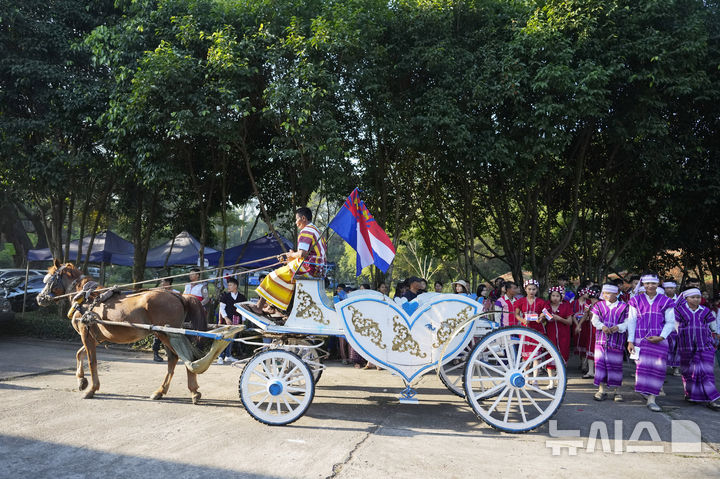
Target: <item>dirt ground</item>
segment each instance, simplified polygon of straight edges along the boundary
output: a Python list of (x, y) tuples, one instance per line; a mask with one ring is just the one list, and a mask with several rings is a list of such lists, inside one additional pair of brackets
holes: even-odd
[[(332, 361), (317, 385), (315, 398), (306, 415), (288, 427), (269, 427), (255, 421), (245, 412), (238, 397), (239, 367), (214, 365), (198, 378), (204, 398), (199, 406), (191, 403), (183, 369), (179, 367), (167, 398), (157, 401), (147, 399), (163, 378), (165, 365), (153, 362), (149, 353), (99, 349), (101, 389), (93, 400), (82, 400), (74, 376), (76, 344), (0, 337), (0, 477), (72, 478), (109, 477), (235, 478), (239, 477), (304, 478), (389, 476), (394, 478), (441, 477), (582, 477), (577, 474), (632, 477), (661, 477), (671, 471), (690, 477), (720, 477), (720, 412), (683, 402), (680, 378), (669, 376), (665, 388), (668, 395), (658, 399), (665, 412), (650, 413), (631, 389), (630, 369), (625, 370), (624, 403), (593, 402), (594, 385), (580, 378), (575, 363), (570, 362), (568, 391), (553, 428), (548, 423), (532, 433), (517, 435), (500, 433), (478, 420), (464, 400), (449, 393), (434, 375), (424, 376), (418, 387), (419, 405), (400, 405), (396, 399), (403, 384), (386, 371), (358, 370)], [(674, 421), (693, 421), (702, 433), (701, 444), (672, 442)], [(603, 423), (610, 440), (593, 442), (588, 435)], [(579, 430), (579, 437), (557, 438), (554, 430)], [(652, 425), (635, 441), (631, 435), (644, 420)], [(635, 447), (655, 447), (661, 452), (628, 452)], [(574, 452), (563, 446), (579, 446)], [(700, 452), (687, 452), (697, 446)]]

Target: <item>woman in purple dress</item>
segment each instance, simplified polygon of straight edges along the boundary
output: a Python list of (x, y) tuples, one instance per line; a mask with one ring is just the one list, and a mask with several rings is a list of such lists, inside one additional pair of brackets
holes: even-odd
[(596, 336), (594, 356), (595, 368), (594, 384), (598, 387), (598, 391), (594, 396), (594, 400), (601, 401), (607, 397), (607, 388), (613, 388), (614, 401), (619, 402), (624, 401), (618, 389), (622, 385), (623, 371), (623, 351), (626, 338), (628, 304), (618, 301), (619, 288), (613, 284), (605, 284), (602, 288), (603, 301), (596, 302), (592, 310), (592, 323), (596, 330)]
[(660, 394), (666, 375), (668, 348), (667, 338), (675, 328), (675, 302), (666, 296), (658, 294), (659, 279), (653, 273), (641, 277), (641, 283), (646, 291), (636, 295), (630, 299), (628, 317), (628, 350), (631, 355), (631, 359), (636, 359), (636, 381), (635, 390), (646, 398), (648, 409), (654, 412), (661, 412), (662, 408), (656, 404), (656, 396)]
[(712, 335), (716, 330), (715, 318), (710, 309), (699, 304), (703, 298), (699, 289), (693, 288), (682, 293), (685, 300), (680, 302), (676, 307), (675, 315), (679, 324), (678, 339), (678, 349), (680, 357), (681, 371), (686, 401), (704, 403), (711, 409), (720, 410), (720, 394), (716, 387), (713, 369), (715, 348)]

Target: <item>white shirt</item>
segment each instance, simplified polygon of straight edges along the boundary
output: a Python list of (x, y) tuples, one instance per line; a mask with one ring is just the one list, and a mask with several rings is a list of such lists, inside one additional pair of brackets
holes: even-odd
[(196, 283), (194, 284), (186, 284), (184, 290), (183, 294), (191, 295), (199, 297), (202, 297), (201, 304), (206, 305), (209, 301), (209, 296), (208, 289), (205, 283)]
[[(591, 322), (593, 326), (597, 329), (601, 329), (605, 325), (600, 319), (598, 315), (592, 312)], [(617, 324), (619, 333), (623, 333), (627, 330), (628, 326), (628, 322), (627, 318), (621, 323)], [(617, 307), (620, 303), (620, 301), (610, 302), (606, 300), (604, 302), (609, 309), (612, 310)]]
[[(666, 339), (671, 332), (675, 330), (676, 326), (675, 313), (674, 308), (669, 308), (664, 312), (665, 323), (660, 335), (662, 337)], [(628, 331), (628, 342), (634, 342), (635, 338), (635, 332), (638, 313), (637, 309), (633, 306), (629, 306), (629, 312), (627, 321), (628, 325), (627, 329)], [(659, 295), (659, 294), (652, 298), (648, 297), (646, 293), (641, 293), (644, 294), (651, 305)]]

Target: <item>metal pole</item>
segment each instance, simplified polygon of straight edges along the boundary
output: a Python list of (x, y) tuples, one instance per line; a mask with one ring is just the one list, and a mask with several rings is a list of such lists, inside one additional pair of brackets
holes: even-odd
[(29, 260), (26, 259), (26, 272), (24, 286), (23, 302), (21, 316), (24, 320), (24, 316), (26, 307), (27, 289), (27, 285), (29, 276)]

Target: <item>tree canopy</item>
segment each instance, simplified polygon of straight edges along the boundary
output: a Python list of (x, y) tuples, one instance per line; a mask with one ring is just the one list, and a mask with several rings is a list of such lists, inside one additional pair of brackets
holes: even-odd
[[(0, 182), (3, 186), (0, 229), (21, 258), (29, 247), (49, 245), (59, 258), (65, 239), (111, 225), (126, 233), (136, 246), (136, 278), (142, 277), (144, 255), (152, 239), (188, 229), (208, 245), (225, 245), (228, 231), (217, 237), (214, 218), (228, 226), (227, 210), (257, 200), (259, 221), (292, 234), (292, 211), (306, 203), (328, 218), (355, 186), (359, 187), (370, 211), (407, 256), (394, 276), (412, 273), (412, 263), (474, 284), (509, 270), (518, 282), (528, 270), (546, 285), (559, 273), (598, 280), (624, 270), (679, 268), (688, 275), (711, 273), (716, 291), (720, 285), (720, 242), (717, 215), (720, 187), (720, 11), (718, 2), (695, 0), (636, 1), (624, 0), (315, 0), (276, 2), (265, 0), (136, 0), (132, 1), (2, 0), (0, 40), (5, 55), (0, 60)], [(373, 271), (375, 282), (393, 277)], [(443, 267), (429, 268), (428, 257)]]

